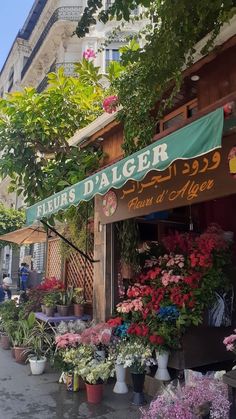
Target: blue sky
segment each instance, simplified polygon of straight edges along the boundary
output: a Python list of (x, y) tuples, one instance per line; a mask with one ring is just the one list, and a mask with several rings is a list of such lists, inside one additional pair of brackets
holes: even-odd
[(22, 27), (33, 4), (35, 0), (1, 0), (0, 13), (0, 69), (1, 69), (13, 42), (18, 32)]

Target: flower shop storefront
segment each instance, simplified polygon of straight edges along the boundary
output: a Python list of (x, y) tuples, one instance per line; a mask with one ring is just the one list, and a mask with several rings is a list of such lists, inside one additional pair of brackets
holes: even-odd
[[(225, 327), (231, 325), (232, 299), (232, 287), (229, 281), (233, 275), (228, 255), (233, 247), (232, 236), (236, 229), (235, 217), (233, 216), (236, 187), (236, 157), (235, 148), (236, 142), (233, 131), (228, 131), (224, 123), (223, 109), (220, 108), (166, 137), (78, 183), (27, 209), (27, 224), (42, 219), (81, 201), (87, 201), (95, 197), (95, 224), (94, 237), (95, 241), (94, 288), (93, 310), (95, 319), (103, 321), (111, 315), (117, 303), (117, 313), (129, 322), (129, 334), (140, 336), (157, 348), (172, 350), (173, 356), (169, 361), (169, 365), (179, 369), (217, 362), (226, 359), (228, 355), (223, 345), (218, 345), (227, 333)], [(120, 270), (120, 256), (122, 244), (129, 242), (136, 251), (136, 242), (132, 234), (120, 236), (116, 232), (117, 222), (134, 219), (139, 232), (138, 252), (142, 258), (141, 267), (131, 274), (122, 274)], [(230, 315), (224, 314), (224, 323), (218, 321), (217, 328), (209, 325), (209, 314), (207, 310), (208, 302), (214, 312), (214, 295), (218, 290), (229, 295)], [(186, 351), (180, 350), (180, 342), (187, 347)], [(202, 320), (203, 314), (206, 318), (202, 326), (198, 326)], [(209, 226), (213, 221), (222, 227)]]

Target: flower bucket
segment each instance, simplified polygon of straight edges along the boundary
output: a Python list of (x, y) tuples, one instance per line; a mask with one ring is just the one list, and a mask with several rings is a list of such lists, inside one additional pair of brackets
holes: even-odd
[(36, 357), (31, 357), (33, 358), (29, 358), (30, 367), (32, 375), (40, 375), (44, 372), (46, 364), (46, 357), (42, 357), (42, 359), (36, 359)]
[(116, 377), (117, 380), (115, 385), (113, 389), (113, 392), (119, 394), (124, 394), (128, 393), (128, 389), (127, 385), (125, 381), (126, 375), (126, 367), (125, 369), (123, 365), (115, 365)]
[(169, 352), (168, 351), (164, 351), (160, 352), (156, 351), (156, 355), (158, 366), (155, 376), (156, 379), (162, 381), (170, 381), (171, 377), (170, 376), (167, 368), (169, 356)]
[(132, 379), (133, 383), (133, 391), (132, 404), (137, 406), (141, 406), (146, 404), (147, 403), (144, 397), (143, 389), (144, 387), (145, 377), (145, 373), (135, 373), (131, 372)]
[(103, 396), (103, 384), (87, 384), (86, 382), (87, 399), (89, 403), (98, 404), (96, 403), (101, 403)]
[(4, 334), (1, 335), (0, 344), (1, 348), (6, 350), (10, 349), (10, 340), (8, 336)]

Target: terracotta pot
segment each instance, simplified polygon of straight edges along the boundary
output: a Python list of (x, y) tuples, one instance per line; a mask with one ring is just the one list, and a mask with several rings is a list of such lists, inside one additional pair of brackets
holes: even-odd
[(96, 403), (101, 403), (103, 396), (103, 384), (87, 384), (86, 382), (87, 399), (89, 403), (98, 404)]
[(68, 316), (69, 306), (67, 305), (57, 305), (57, 311), (60, 316), (64, 317)]
[(0, 344), (2, 349), (9, 350), (10, 348), (10, 340), (8, 336), (4, 334), (2, 334), (1, 337)]
[(82, 304), (74, 304), (74, 315), (80, 317), (82, 317), (84, 314), (84, 305)]
[(49, 307), (45, 306), (45, 315), (48, 317), (54, 317), (55, 313), (55, 307)]
[(28, 348), (24, 347), (14, 347), (15, 357), (16, 362), (21, 364), (25, 364), (26, 363), (29, 352)]

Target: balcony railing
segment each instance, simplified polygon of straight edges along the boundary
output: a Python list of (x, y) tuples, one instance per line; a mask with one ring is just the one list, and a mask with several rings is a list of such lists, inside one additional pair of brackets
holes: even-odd
[(55, 10), (45, 27), (33, 49), (21, 73), (21, 79), (24, 79), (23, 78), (30, 67), (37, 53), (41, 47), (47, 36), (50, 30), (55, 23), (60, 20), (74, 21), (78, 21), (82, 13), (83, 7), (81, 6), (77, 6), (75, 7), (61, 7)]

